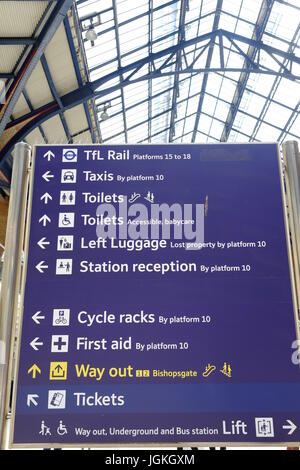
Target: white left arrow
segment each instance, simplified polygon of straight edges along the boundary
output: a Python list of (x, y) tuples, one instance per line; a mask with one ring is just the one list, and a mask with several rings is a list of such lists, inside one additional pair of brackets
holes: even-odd
[(288, 424), (289, 425), (285, 425), (281, 427), (284, 428), (282, 429), (289, 430), (288, 435), (291, 435), (296, 431), (297, 427), (291, 420), (286, 420)]
[(27, 406), (30, 407), (32, 403), (33, 406), (38, 406), (38, 404), (37, 400), (39, 397), (39, 395), (35, 394), (28, 394), (27, 397)]
[(44, 270), (48, 269), (48, 265), (44, 264), (46, 262), (42, 261), (37, 265), (36, 264), (36, 269), (41, 273), (43, 274), (44, 272)]
[(32, 317), (33, 321), (37, 324), (39, 325), (40, 324), (40, 320), (44, 320), (45, 318), (45, 316), (40, 315), (41, 313), (41, 311), (37, 311)]
[(30, 342), (30, 345), (35, 351), (39, 351), (40, 348), (38, 347), (40, 346), (42, 347), (43, 346), (43, 342), (39, 341), (39, 339), (41, 338), (37, 337)]
[(53, 199), (51, 195), (49, 193), (45, 193), (43, 196), (42, 195), (40, 199), (42, 202), (43, 200), (45, 204), (48, 204), (49, 201)]
[(37, 244), (41, 249), (45, 250), (47, 245), (50, 245), (50, 242), (48, 241), (47, 240), (44, 236), (42, 239), (37, 242)]
[(50, 173), (52, 172), (49, 171), (45, 172), (42, 176), (42, 177), (48, 184), (53, 177), (54, 179), (54, 175)]

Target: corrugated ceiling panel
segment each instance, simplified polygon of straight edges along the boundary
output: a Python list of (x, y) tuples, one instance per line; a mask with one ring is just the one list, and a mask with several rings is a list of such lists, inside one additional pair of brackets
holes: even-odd
[(91, 144), (92, 142), (91, 134), (90, 131), (87, 131), (75, 137), (73, 140), (75, 144)]
[(70, 131), (72, 135), (77, 133), (89, 127), (88, 124), (85, 113), (84, 108), (82, 105), (80, 105), (65, 112), (64, 114)]
[[(24, 47), (25, 46), (0, 46), (0, 73), (11, 73), (13, 70), (16, 63), (23, 51)], [(1, 22), (2, 24), (2, 18), (0, 13)]]
[(49, 2), (50, 1), (38, 1), (34, 2), (24, 1), (0, 1), (0, 16), (1, 20), (0, 27), (0, 37), (31, 37), (43, 13)]
[(28, 144), (34, 146), (32, 145), (44, 144), (45, 142), (39, 129), (37, 128), (36, 127), (26, 138), (26, 140)]
[(14, 119), (15, 119), (26, 114), (30, 112), (30, 109), (23, 95), (21, 95), (16, 104), (13, 111), (13, 115)]
[(62, 124), (59, 116), (54, 116), (54, 117), (46, 121), (43, 125), (43, 129), (48, 140), (50, 144), (56, 144), (54, 143), (60, 144), (67, 143), (67, 138)]
[(68, 92), (77, 88), (78, 86), (73, 63), (64, 27), (64, 25), (61, 25), (46, 50), (45, 55), (56, 89), (61, 97)]
[(41, 64), (40, 61), (35, 68), (30, 78), (27, 83), (26, 88), (27, 93), (34, 108), (37, 108), (54, 100)]

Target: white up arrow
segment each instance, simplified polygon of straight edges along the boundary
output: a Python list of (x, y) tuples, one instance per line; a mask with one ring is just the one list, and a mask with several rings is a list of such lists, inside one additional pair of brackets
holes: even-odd
[(41, 311), (39, 311), (35, 313), (32, 317), (33, 321), (37, 324), (39, 325), (40, 324), (40, 320), (44, 320), (45, 318), (45, 316), (40, 315), (41, 313)]
[(44, 261), (41, 261), (37, 266), (36, 264), (36, 268), (40, 273), (44, 274), (44, 270), (48, 269), (48, 265), (44, 264)]
[(49, 171), (45, 172), (42, 176), (42, 177), (47, 183), (50, 182), (51, 179), (54, 178), (54, 175), (49, 172), (51, 171)]
[(31, 341), (30, 345), (35, 351), (39, 351), (39, 346), (43, 346), (43, 342), (39, 341), (39, 337), (36, 337), (35, 339)]
[(42, 202), (43, 200), (45, 204), (48, 204), (49, 201), (53, 199), (51, 195), (49, 193), (45, 193), (43, 196), (42, 195), (40, 199)]
[(289, 430), (288, 435), (291, 435), (296, 431), (297, 427), (291, 420), (287, 420), (288, 425), (284, 425), (283, 428), (284, 429)]
[(47, 224), (47, 223), (51, 223), (51, 219), (46, 215), (44, 215), (39, 219), (39, 223), (42, 223), (45, 228)]
[(33, 406), (38, 406), (38, 402), (35, 400), (39, 398), (39, 395), (35, 394), (30, 394), (28, 395), (27, 396), (27, 406), (30, 407), (32, 403)]
[(47, 245), (50, 245), (50, 242), (48, 241), (47, 240), (44, 236), (41, 240), (40, 239), (38, 243), (37, 241), (38, 246), (42, 249), (45, 250)]
[(53, 159), (51, 158), (55, 158), (55, 156), (53, 152), (49, 150), (46, 154), (44, 154), (43, 158), (46, 158), (48, 161), (49, 162)]

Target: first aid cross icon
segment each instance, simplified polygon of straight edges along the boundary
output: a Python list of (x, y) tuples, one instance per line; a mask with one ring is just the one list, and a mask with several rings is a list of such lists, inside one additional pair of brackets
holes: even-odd
[(52, 338), (51, 348), (51, 352), (56, 353), (63, 353), (68, 352), (69, 338), (69, 336), (67, 335), (53, 335)]

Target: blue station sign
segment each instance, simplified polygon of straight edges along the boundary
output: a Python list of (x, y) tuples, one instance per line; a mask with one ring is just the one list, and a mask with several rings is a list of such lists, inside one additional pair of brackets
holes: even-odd
[(300, 376), (296, 321), (296, 308), (289, 254), (278, 149), (275, 144), (210, 145), (37, 146), (33, 159), (25, 285), (12, 442), (16, 445), (98, 445), (110, 443), (259, 443), (300, 442)]

